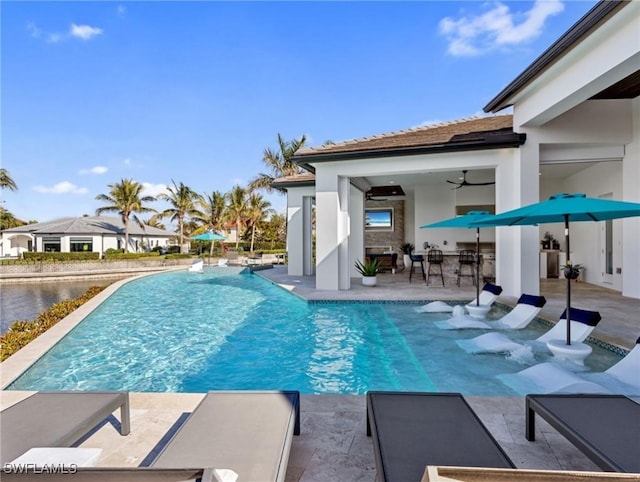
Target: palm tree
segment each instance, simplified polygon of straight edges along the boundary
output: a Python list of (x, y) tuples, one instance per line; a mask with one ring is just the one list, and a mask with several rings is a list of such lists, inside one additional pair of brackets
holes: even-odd
[(270, 209), (271, 203), (265, 200), (262, 195), (256, 192), (252, 192), (249, 196), (247, 210), (247, 218), (248, 222), (251, 227), (251, 245), (250, 250), (254, 252), (254, 243), (257, 225), (264, 221), (267, 216), (274, 211)]
[[(194, 219), (202, 223), (206, 229), (215, 232), (223, 232), (226, 209), (226, 202), (225, 195), (219, 191), (213, 191), (211, 194), (207, 194), (197, 197), (197, 204), (203, 216), (194, 217)], [(212, 241), (210, 248), (210, 255), (212, 257), (215, 241)]]
[(144, 224), (134, 213), (144, 213), (155, 212), (155, 209), (144, 206), (143, 203), (148, 202), (152, 202), (157, 199), (152, 196), (142, 196), (143, 185), (131, 179), (123, 179), (118, 183), (107, 185), (110, 189), (109, 194), (100, 194), (94, 199), (108, 203), (109, 205), (96, 209), (96, 214), (98, 217), (101, 213), (115, 211), (119, 213), (123, 222), (125, 231), (125, 252), (128, 252), (129, 242), (129, 221), (131, 216), (144, 231)]
[[(306, 141), (306, 136), (302, 135), (299, 139), (294, 139), (290, 141), (285, 141), (279, 133), (278, 138), (279, 152), (268, 147), (263, 154), (263, 163), (268, 167), (269, 173), (260, 173), (257, 178), (251, 181), (249, 185), (249, 190), (264, 189), (269, 192), (273, 191), (272, 183), (277, 178), (285, 176), (290, 176), (304, 172), (304, 171), (299, 165), (292, 161), (292, 159), (296, 152), (304, 146)], [(284, 193), (285, 189), (277, 189)]]
[(17, 186), (5, 168), (0, 168), (0, 189), (8, 189), (12, 191), (16, 191), (18, 189)]
[(227, 219), (235, 223), (236, 227), (236, 250), (238, 249), (242, 226), (247, 214), (247, 195), (246, 190), (238, 185), (235, 185), (229, 193), (226, 194), (227, 200)]
[(144, 222), (145, 225), (159, 229), (165, 230), (166, 228), (164, 224), (154, 217), (151, 217), (151, 218), (145, 221)]
[(5, 207), (0, 206), (0, 230), (3, 230), (12, 228), (22, 226), (26, 223), (17, 218), (9, 211), (4, 208)]
[(185, 251), (184, 246), (185, 221), (187, 217), (194, 217), (203, 215), (196, 208), (195, 202), (198, 196), (193, 190), (181, 182), (178, 186), (172, 179), (173, 187), (167, 187), (168, 194), (162, 193), (157, 197), (170, 203), (172, 207), (166, 209), (154, 217), (154, 221), (162, 218), (169, 217), (172, 222), (177, 220), (181, 253)]

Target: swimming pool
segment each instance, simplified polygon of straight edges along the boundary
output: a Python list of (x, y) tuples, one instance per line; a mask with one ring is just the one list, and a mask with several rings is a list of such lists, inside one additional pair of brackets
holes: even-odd
[[(216, 268), (197, 274), (184, 271), (153, 275), (129, 282), (119, 289), (7, 388), (18, 390), (128, 390), (142, 392), (202, 392), (219, 389), (294, 389), (304, 393), (340, 393), (361, 394), (369, 390), (455, 391), (470, 395), (516, 395), (496, 378), (497, 374), (519, 371), (524, 365), (502, 355), (471, 355), (458, 348), (455, 340), (477, 336), (483, 330), (440, 330), (432, 322), (445, 319), (450, 315), (416, 313), (417, 303), (357, 303), (333, 302), (309, 303), (254, 274), (242, 274), (238, 268)], [(598, 371), (606, 369), (621, 357), (594, 346), (594, 354), (588, 360), (591, 369)], [(537, 321), (532, 327), (512, 334), (515, 341), (533, 339), (548, 328)], [(489, 315), (495, 318), (502, 314), (496, 306)], [(536, 363), (545, 359), (536, 355)]]

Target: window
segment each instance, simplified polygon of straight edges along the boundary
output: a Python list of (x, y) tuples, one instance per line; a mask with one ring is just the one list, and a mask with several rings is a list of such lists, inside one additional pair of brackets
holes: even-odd
[(365, 209), (365, 230), (389, 231), (393, 231), (393, 208), (377, 208), (373, 209)]
[(70, 252), (93, 252), (93, 238), (70, 238)]
[(60, 237), (43, 237), (43, 252), (61, 252), (61, 244)]

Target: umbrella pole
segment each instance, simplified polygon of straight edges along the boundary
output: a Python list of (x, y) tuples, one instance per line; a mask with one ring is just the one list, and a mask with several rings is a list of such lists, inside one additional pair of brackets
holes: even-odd
[(478, 227), (476, 230), (476, 305), (479, 306), (479, 299), (480, 289), (479, 287), (480, 281), (479, 277), (480, 273), (479, 260), (480, 262), (480, 243), (479, 238), (480, 234), (480, 230)]
[[(571, 333), (570, 328), (571, 316), (570, 312), (571, 302), (571, 276), (565, 276), (567, 284), (566, 316), (566, 345), (571, 345)], [(566, 265), (570, 271), (571, 270), (570, 251), (569, 221), (569, 218), (568, 214), (564, 214), (565, 226), (566, 257)]]

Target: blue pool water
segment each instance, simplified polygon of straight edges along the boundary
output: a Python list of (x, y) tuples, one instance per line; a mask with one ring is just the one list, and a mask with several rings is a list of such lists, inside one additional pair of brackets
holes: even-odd
[[(495, 376), (518, 371), (527, 363), (543, 361), (544, 357), (513, 359), (500, 355), (471, 355), (458, 348), (455, 340), (476, 336), (485, 330), (441, 330), (432, 322), (449, 318), (449, 314), (416, 313), (417, 303), (308, 303), (254, 274), (240, 274), (238, 269), (215, 267), (200, 274), (183, 271), (150, 276), (127, 283), (101, 305), (8, 388), (19, 390), (127, 390), (145, 392), (202, 392), (219, 389), (294, 389), (306, 393), (339, 393), (362, 394), (369, 390), (403, 390), (454, 391), (469, 395), (516, 395)], [(596, 346), (588, 361), (592, 370), (604, 370), (621, 358)], [(509, 334), (517, 342), (532, 339), (549, 328), (535, 321), (532, 327)], [(496, 306), (489, 315), (495, 319), (503, 314)]]

